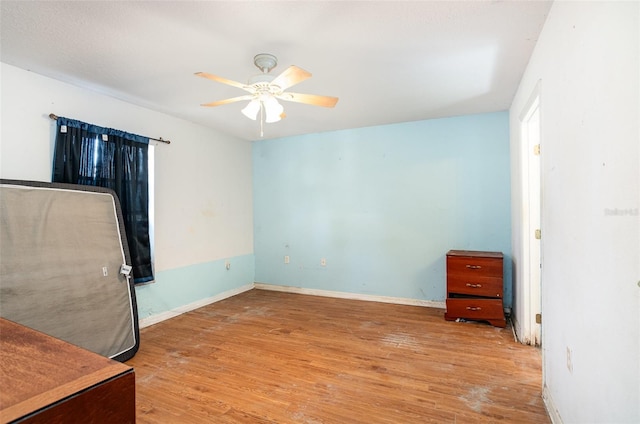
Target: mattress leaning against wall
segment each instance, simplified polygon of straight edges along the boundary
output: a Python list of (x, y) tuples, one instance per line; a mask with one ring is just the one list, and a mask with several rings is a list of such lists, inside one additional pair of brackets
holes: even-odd
[(125, 361), (134, 356), (139, 346), (139, 332), (135, 291), (132, 280), (121, 273), (121, 266), (131, 264), (119, 202), (113, 190), (98, 187), (24, 181), (0, 180), (0, 316), (116, 360)]

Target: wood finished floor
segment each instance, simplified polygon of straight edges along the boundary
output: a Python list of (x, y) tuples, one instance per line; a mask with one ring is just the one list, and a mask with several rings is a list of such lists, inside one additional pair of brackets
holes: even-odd
[(525, 423), (550, 423), (541, 398), (541, 359), (539, 349), (514, 343), (511, 328), (499, 329), (486, 324), (445, 322), (442, 310), (419, 307), (329, 298), (259, 290), (252, 290), (141, 330), (140, 351), (127, 363), (136, 369), (137, 423), (487, 423), (492, 422)]

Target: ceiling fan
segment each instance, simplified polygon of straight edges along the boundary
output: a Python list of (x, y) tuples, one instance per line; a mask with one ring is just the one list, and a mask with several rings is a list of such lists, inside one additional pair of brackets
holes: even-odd
[(283, 107), (277, 99), (325, 107), (334, 107), (338, 100), (337, 97), (324, 96), (309, 94), (292, 93), (285, 90), (311, 77), (310, 73), (296, 66), (290, 66), (277, 76), (268, 73), (277, 66), (277, 59), (274, 55), (264, 53), (254, 56), (254, 63), (263, 73), (249, 77), (249, 83), (245, 84), (203, 72), (197, 72), (195, 75), (242, 89), (250, 94), (204, 104), (200, 106), (213, 107), (240, 101), (249, 100), (248, 104), (242, 110), (242, 114), (255, 121), (260, 113), (261, 122), (272, 123), (280, 120), (285, 116)]

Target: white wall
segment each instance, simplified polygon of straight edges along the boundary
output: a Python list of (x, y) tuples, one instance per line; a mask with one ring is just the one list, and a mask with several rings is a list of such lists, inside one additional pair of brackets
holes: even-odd
[[(171, 145), (159, 144), (155, 149), (155, 258), (156, 284), (137, 289), (142, 317), (157, 314), (190, 302), (253, 282), (253, 234), (251, 144), (198, 125), (55, 80), (2, 63), (0, 76), (2, 85), (1, 101), (0, 174), (2, 178), (51, 181), (52, 148), (55, 134), (55, 122), (47, 118), (50, 113), (143, 135), (171, 140)], [(225, 271), (222, 278), (200, 276), (203, 263)], [(242, 268), (234, 267), (228, 272), (224, 269), (224, 259), (236, 259)]]
[[(640, 93), (639, 40), (640, 2), (573, 2), (555, 1), (510, 110), (511, 131), (513, 240), (516, 283), (515, 292), (520, 294), (522, 281), (520, 273), (522, 230), (518, 225), (521, 219), (519, 162), (521, 157), (518, 118), (536, 84), (540, 79), (542, 135), (542, 316), (543, 371), (547, 404), (555, 420), (567, 423), (640, 423), (640, 289), (637, 284), (640, 279), (640, 180), (638, 170), (640, 163)], [(517, 316), (522, 306), (517, 302), (513, 305)], [(571, 357), (571, 367), (567, 362), (568, 351)]]

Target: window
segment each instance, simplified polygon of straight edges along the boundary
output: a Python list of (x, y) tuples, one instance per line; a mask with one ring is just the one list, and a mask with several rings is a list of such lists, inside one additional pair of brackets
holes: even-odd
[(58, 182), (105, 187), (114, 190), (120, 201), (133, 269), (134, 283), (145, 283), (153, 280), (151, 249), (151, 232), (150, 208), (152, 201), (153, 186), (148, 186), (153, 180), (153, 174), (149, 175), (149, 168), (153, 166), (153, 156), (149, 157), (149, 150), (153, 154), (153, 148), (149, 149), (149, 139), (122, 131), (100, 127), (79, 121), (58, 117), (52, 180)]

